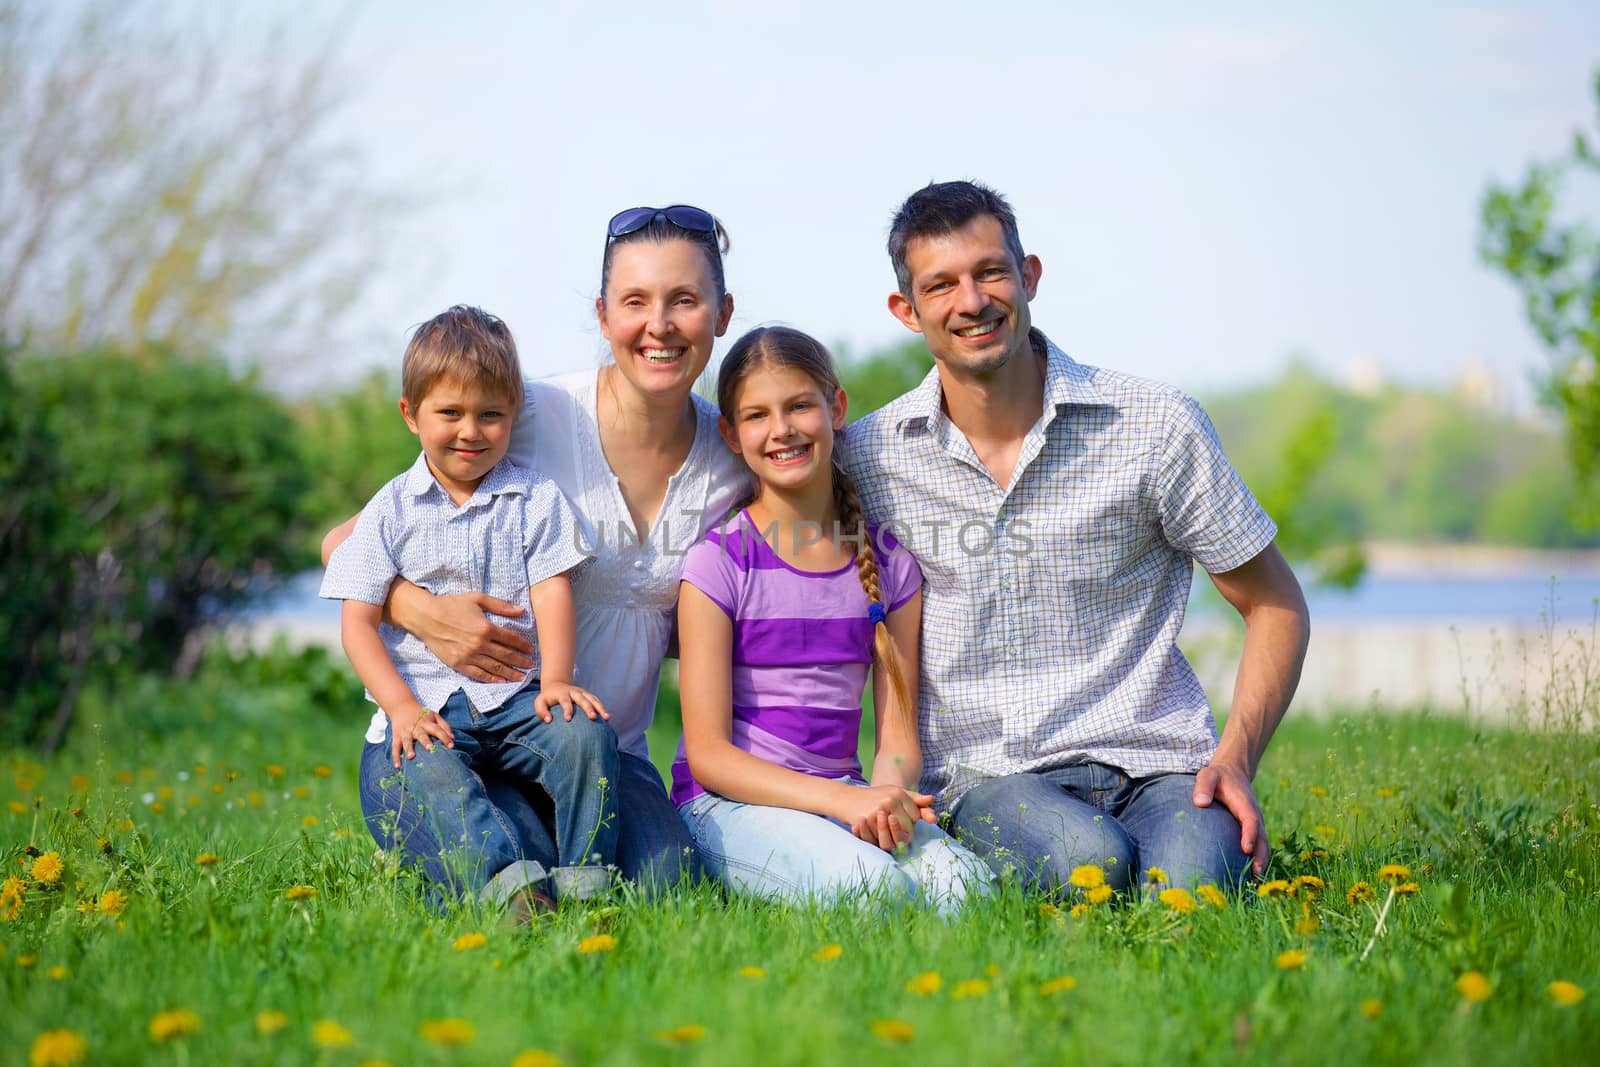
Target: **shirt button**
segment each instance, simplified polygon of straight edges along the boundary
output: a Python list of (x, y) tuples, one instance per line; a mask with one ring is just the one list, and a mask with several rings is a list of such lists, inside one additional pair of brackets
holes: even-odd
[(634, 560), (632, 565), (637, 570), (643, 570), (646, 566), (646, 561), (641, 558)]

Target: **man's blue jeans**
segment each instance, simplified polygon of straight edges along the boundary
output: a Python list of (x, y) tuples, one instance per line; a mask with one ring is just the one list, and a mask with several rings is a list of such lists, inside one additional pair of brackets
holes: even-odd
[(558, 711), (547, 724), (533, 712), (537, 689), (531, 686), (490, 712), (479, 712), (458, 689), (439, 712), (454, 732), (454, 748), (435, 743), (431, 751), (419, 745), (397, 773), (403, 793), (400, 804), (413, 804), (435, 841), (443, 845), (445, 865), (454, 869), (450, 881), (462, 888), (479, 889), (511, 865), (531, 858), (517, 826), (492, 804), (482, 776), (488, 774), (539, 787), (550, 799), (554, 810), (556, 861), (566, 865), (607, 864), (614, 861), (618, 831), (617, 791), (620, 771), (615, 734), (604, 721), (592, 721), (580, 713), (567, 722)]
[[(698, 877), (699, 868), (685, 827), (671, 804), (657, 771), (648, 761), (625, 752), (620, 754), (615, 793), (618, 812), (616, 862), (623, 876), (649, 892), (664, 888), (684, 877)], [(387, 743), (366, 743), (360, 762), (360, 796), (367, 827), (380, 847), (398, 852), (405, 864), (422, 866), (430, 880), (457, 893), (479, 891), (496, 872), (485, 865), (464, 870), (447, 861), (420, 810), (427, 798), (415, 799), (401, 783), (401, 774), (392, 767)], [(551, 869), (558, 864), (553, 803), (544, 789), (498, 774), (469, 775), (462, 785), (508, 835), (518, 857)]]
[(1145, 869), (1161, 867), (1172, 886), (1190, 888), (1206, 883), (1233, 889), (1243, 882), (1250, 860), (1240, 847), (1240, 822), (1218, 801), (1203, 809), (1192, 805), (1195, 775), (1174, 773), (1136, 779), (1109, 765), (1087, 763), (1035, 774), (1018, 774), (987, 780), (965, 792), (952, 810), (958, 839), (1003, 874), (1012, 869), (1030, 887), (1051, 891), (1065, 885), (1076, 865), (1095, 864), (1105, 869), (1108, 884), (1120, 892), (1142, 884)]

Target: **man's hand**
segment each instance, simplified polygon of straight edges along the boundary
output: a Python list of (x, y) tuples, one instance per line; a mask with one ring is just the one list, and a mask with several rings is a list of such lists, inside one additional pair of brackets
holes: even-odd
[(437, 597), (406, 584), (412, 595), (402, 596), (399, 583), (389, 601), (392, 622), (415, 635), (445, 664), (477, 682), (490, 683), (522, 680), (533, 665), (531, 644), (526, 638), (488, 620), (486, 613), (515, 618), (526, 614), (525, 608), (478, 591)]
[(1193, 799), (1194, 806), (1204, 808), (1217, 801), (1238, 820), (1241, 826), (1240, 846), (1243, 852), (1252, 858), (1252, 873), (1259, 878), (1265, 873), (1271, 851), (1263, 817), (1248, 776), (1236, 766), (1225, 762), (1214, 762), (1198, 772)]

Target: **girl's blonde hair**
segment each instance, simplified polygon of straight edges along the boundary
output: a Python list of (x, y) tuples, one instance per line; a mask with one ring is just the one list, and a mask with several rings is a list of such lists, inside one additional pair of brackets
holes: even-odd
[[(739, 386), (752, 372), (763, 367), (797, 369), (813, 380), (830, 400), (842, 386), (830, 355), (824, 345), (802, 331), (780, 326), (754, 328), (738, 339), (724, 357), (719, 370), (717, 391), (720, 413), (731, 423), (735, 422)], [(839, 518), (839, 540), (852, 546), (858, 575), (869, 606), (878, 605), (884, 620), (873, 624), (873, 654), (875, 663), (885, 671), (897, 701), (898, 712), (915, 731), (916, 706), (906, 680), (904, 666), (886, 625), (887, 605), (883, 604), (876, 547), (867, 531), (862, 507), (852, 479), (837, 461), (837, 449), (831, 473), (834, 499)], [(754, 499), (753, 493), (734, 510), (740, 510)]]

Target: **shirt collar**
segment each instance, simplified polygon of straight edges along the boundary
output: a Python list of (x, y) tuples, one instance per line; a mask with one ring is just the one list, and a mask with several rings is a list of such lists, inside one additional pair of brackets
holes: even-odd
[[(509, 458), (503, 457), (482, 479), (467, 503), (485, 502), (495, 496), (506, 494), (522, 495), (526, 492), (524, 480), (513, 477), (514, 467)], [(405, 476), (404, 489), (411, 498), (422, 498), (435, 491), (448, 500), (448, 495), (434, 476), (427, 463), (426, 454), (420, 454)]]
[[(1110, 403), (1093, 384), (1091, 370), (1073, 360), (1035, 327), (1030, 332), (1030, 339), (1036, 352), (1042, 345), (1046, 356), (1046, 369), (1044, 387), (1044, 411), (1059, 410), (1062, 406), (1104, 406)], [(936, 365), (907, 397), (906, 409), (898, 421), (902, 429), (917, 423), (928, 427), (941, 415), (942, 387)]]

